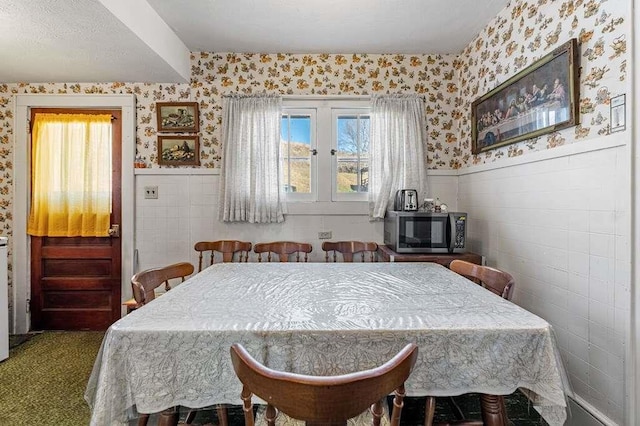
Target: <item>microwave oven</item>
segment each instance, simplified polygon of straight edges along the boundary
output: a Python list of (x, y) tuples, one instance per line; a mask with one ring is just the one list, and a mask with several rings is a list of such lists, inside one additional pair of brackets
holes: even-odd
[(460, 253), (465, 251), (467, 223), (467, 214), (460, 212), (437, 213), (421, 212), (387, 211), (384, 222), (384, 244), (398, 253)]

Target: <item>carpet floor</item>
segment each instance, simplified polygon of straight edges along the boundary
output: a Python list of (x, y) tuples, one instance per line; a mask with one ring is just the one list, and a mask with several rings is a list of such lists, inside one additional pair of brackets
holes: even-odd
[[(10, 358), (0, 363), (0, 425), (88, 425), (91, 412), (83, 398), (86, 385), (104, 334), (103, 332), (45, 332), (10, 337)], [(512, 424), (518, 426), (546, 425), (522, 394), (518, 392), (506, 398), (507, 413)], [(424, 398), (406, 398), (401, 422), (403, 426), (418, 426), (423, 424)], [(480, 419), (479, 399), (474, 395), (465, 395), (455, 398), (465, 415), (474, 419)], [(195, 425), (211, 425), (217, 423), (215, 409), (202, 409), (196, 414)], [(438, 398), (436, 410), (436, 421), (442, 421), (454, 418), (445, 399)], [(241, 409), (235, 406), (228, 409), (230, 426), (242, 426), (244, 421)], [(155, 424), (153, 415), (148, 426)], [(184, 416), (187, 410), (181, 410)], [(132, 420), (131, 425), (137, 424)]]
[(15, 345), (10, 351), (10, 358), (0, 363), (0, 425), (88, 425), (90, 411), (83, 397), (85, 387), (104, 334), (100, 332), (45, 332), (31, 337)]

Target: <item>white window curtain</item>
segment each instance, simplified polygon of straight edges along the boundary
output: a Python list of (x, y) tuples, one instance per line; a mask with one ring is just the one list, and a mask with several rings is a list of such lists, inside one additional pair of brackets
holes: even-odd
[(370, 171), (369, 204), (370, 220), (379, 220), (383, 218), (398, 189), (417, 189), (419, 197), (426, 197), (428, 191), (424, 152), (426, 133), (424, 113), (424, 99), (417, 95), (379, 95), (372, 98), (370, 150)]
[(231, 95), (223, 98), (222, 142), (223, 146), (219, 219), (225, 222), (271, 223), (284, 221), (286, 210), (281, 182), (281, 171), (279, 151), (280, 145), (281, 97), (272, 95)]

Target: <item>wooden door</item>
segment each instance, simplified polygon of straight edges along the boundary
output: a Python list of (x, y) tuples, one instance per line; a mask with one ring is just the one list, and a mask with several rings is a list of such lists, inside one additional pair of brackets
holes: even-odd
[[(121, 240), (117, 237), (37, 237), (31, 236), (31, 329), (36, 330), (104, 330), (121, 317)], [(105, 111), (34, 109), (31, 115), (31, 124), (37, 112), (74, 113), (111, 113), (113, 138), (112, 149), (112, 205), (111, 224), (121, 224), (121, 114), (119, 110)]]

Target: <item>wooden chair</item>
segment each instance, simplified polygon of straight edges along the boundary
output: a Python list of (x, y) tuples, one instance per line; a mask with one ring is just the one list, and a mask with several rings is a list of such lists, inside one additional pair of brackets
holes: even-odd
[(507, 300), (511, 300), (511, 294), (513, 289), (514, 281), (513, 277), (508, 273), (491, 267), (479, 265), (465, 261), (459, 260), (453, 260), (449, 266), (451, 270), (481, 285), (485, 288), (502, 297)]
[[(185, 278), (194, 272), (194, 267), (191, 263), (181, 262), (164, 267), (145, 270), (134, 275), (131, 280), (134, 298), (124, 303), (128, 308), (128, 312), (136, 309), (154, 300), (156, 296), (155, 289), (164, 284), (165, 291), (171, 290), (170, 280), (180, 278), (183, 283)], [(140, 414), (138, 421), (138, 426), (146, 426), (149, 420), (150, 414)], [(193, 418), (195, 415), (195, 411), (191, 411), (187, 414), (187, 418)]]
[[(508, 273), (491, 267), (479, 265), (469, 262), (457, 259), (450, 262), (449, 269), (481, 285), (485, 288), (507, 300), (510, 301), (514, 283), (513, 277)], [(486, 423), (489, 419), (477, 420), (469, 420), (465, 419), (462, 411), (453, 397), (448, 397), (448, 403), (456, 418), (454, 422), (444, 424), (451, 424), (469, 426), (481, 426)], [(435, 408), (435, 397), (427, 397), (425, 416), (425, 426), (431, 426), (433, 423), (433, 419)], [(480, 398), (484, 400), (482, 404), (490, 404), (497, 408), (501, 406), (504, 410), (504, 398), (500, 396), (487, 395), (481, 394)], [(498, 412), (494, 415), (498, 416)], [(503, 413), (505, 417), (507, 413)], [(501, 419), (506, 421), (509, 419)]]
[[(204, 253), (210, 251), (209, 262), (210, 265), (215, 262), (215, 253), (218, 252), (222, 254), (222, 259), (223, 263), (233, 262), (234, 258), (237, 252), (238, 262), (247, 262), (249, 253), (252, 247), (252, 243), (235, 240), (220, 240), (216, 241), (204, 241), (198, 242), (194, 245), (194, 249), (199, 253), (198, 271), (201, 272), (203, 268), (203, 261)], [(217, 411), (219, 422), (219, 426), (227, 426), (228, 422), (228, 414), (225, 406), (217, 406)], [(186, 424), (190, 424), (193, 418), (190, 412), (185, 422)]]
[(332, 257), (333, 262), (337, 262), (337, 252), (341, 253), (344, 262), (353, 262), (353, 255), (359, 253), (361, 254), (362, 263), (365, 261), (365, 254), (369, 252), (369, 260), (373, 262), (377, 261), (376, 252), (378, 247), (377, 243), (373, 242), (347, 241), (340, 241), (338, 242), (323, 242), (322, 248), (325, 252), (325, 258), (326, 262), (330, 261), (330, 252), (332, 252)]
[(289, 262), (289, 256), (295, 253), (296, 262), (300, 262), (300, 253), (304, 253), (304, 262), (308, 262), (308, 253), (312, 253), (312, 245), (308, 243), (304, 243), (285, 241), (278, 241), (280, 242), (260, 243), (254, 244), (254, 250), (258, 255), (258, 262), (262, 262), (261, 253), (267, 253), (267, 261), (271, 263), (272, 257), (272, 252), (278, 255), (279, 262)]
[(407, 345), (389, 361), (378, 367), (369, 370), (337, 376), (311, 376), (271, 370), (258, 362), (238, 343), (231, 346), (231, 358), (236, 374), (243, 385), (242, 395), (245, 426), (254, 426), (254, 417), (251, 401), (252, 393), (267, 402), (266, 417), (268, 426), (274, 426), (277, 410), (293, 418), (305, 421), (307, 425), (345, 426), (348, 418), (356, 417), (370, 407), (373, 417), (373, 425), (378, 426), (383, 413), (382, 402), (386, 400), (386, 396), (395, 390), (391, 420), (391, 426), (398, 426), (404, 397), (404, 385), (417, 359), (418, 347), (412, 343)]
[(182, 262), (163, 267), (145, 270), (134, 275), (131, 279), (132, 288), (134, 297), (123, 303), (127, 308), (127, 314), (132, 311), (155, 299), (155, 289), (159, 287), (164, 283), (166, 292), (171, 289), (170, 280), (180, 278), (182, 282), (195, 271), (192, 263)]
[(222, 261), (225, 263), (232, 262), (236, 253), (238, 253), (238, 262), (248, 262), (248, 254), (251, 250), (252, 246), (252, 242), (246, 242), (234, 240), (220, 240), (218, 241), (202, 241), (195, 244), (194, 249), (199, 252), (199, 263), (198, 272), (202, 271), (203, 265), (203, 253), (209, 251), (210, 255), (209, 263), (211, 264), (215, 263), (215, 253), (218, 252), (222, 254)]

